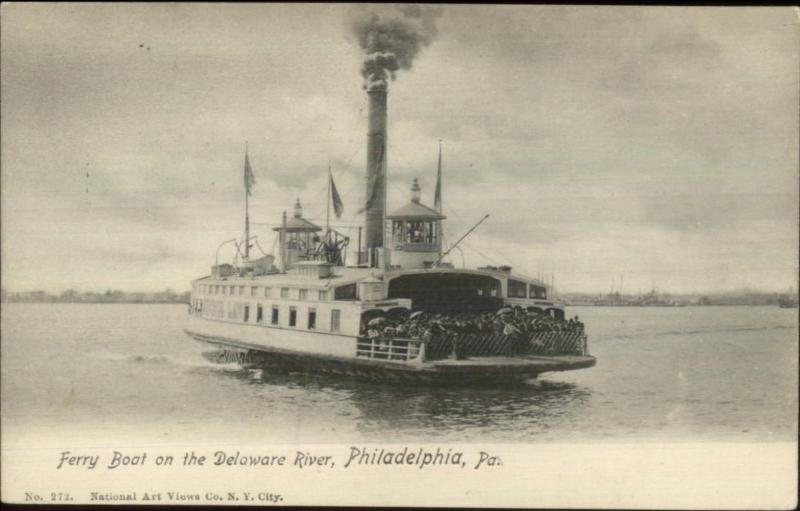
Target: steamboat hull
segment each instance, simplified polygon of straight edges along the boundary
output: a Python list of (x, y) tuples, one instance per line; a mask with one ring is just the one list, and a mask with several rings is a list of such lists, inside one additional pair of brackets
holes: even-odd
[(262, 368), (281, 373), (309, 372), (323, 374), (331, 374), (360, 379), (385, 382), (404, 382), (426, 384), (465, 384), (514, 383), (532, 379), (545, 372), (564, 371), (593, 367), (596, 362), (594, 357), (586, 355), (539, 356), (533, 355), (470, 357), (466, 359), (450, 358), (432, 361), (398, 362), (368, 358), (339, 356), (328, 354), (301, 352), (274, 346), (267, 346), (219, 335), (214, 335), (186, 329), (185, 333), (196, 340), (217, 346), (220, 350), (215, 358), (220, 362), (236, 362), (245, 367)]

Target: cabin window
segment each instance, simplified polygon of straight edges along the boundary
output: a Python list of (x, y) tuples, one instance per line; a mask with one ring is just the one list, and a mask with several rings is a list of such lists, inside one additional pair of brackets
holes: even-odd
[(236, 290), (235, 286), (229, 286), (229, 293), (230, 295), (234, 295), (236, 294)]
[(546, 290), (544, 287), (531, 284), (530, 287), (530, 293), (529, 297), (532, 298), (542, 298), (542, 299), (546, 298)]
[(299, 299), (302, 300), (307, 300), (308, 290), (306, 289), (300, 289), (299, 292)]
[(330, 328), (331, 332), (338, 332), (340, 328), (340, 321), (341, 311), (337, 309), (333, 309), (331, 312), (331, 319)]
[(290, 306), (289, 317), (289, 326), (291, 327), (295, 327), (296, 325), (297, 315), (297, 311), (296, 307), (292, 306)]
[(319, 290), (318, 293), (318, 300), (321, 301), (327, 301), (328, 299), (329, 294), (327, 290)]
[(407, 242), (412, 243), (419, 243), (424, 241), (425, 231), (424, 222), (420, 221), (414, 222), (408, 222), (407, 227), (408, 225), (407, 236)]
[(525, 282), (509, 279), (508, 282), (507, 296), (511, 298), (527, 298), (527, 285)]
[(281, 288), (280, 293), (281, 298), (288, 298), (289, 294), (289, 289), (287, 288)]
[(257, 307), (257, 316), (256, 320), (257, 324), (262, 324), (263, 322), (263, 308), (262, 304), (258, 304)]
[(272, 306), (271, 315), (271, 324), (274, 325), (278, 325), (279, 323), (279, 307), (274, 305)]
[(392, 227), (393, 232), (394, 240), (401, 243), (405, 241), (405, 234), (404, 223), (403, 221), (395, 220), (393, 223), (393, 229)]
[(249, 305), (244, 305), (244, 311), (243, 320), (245, 323), (249, 322), (249, 315), (250, 309)]
[(270, 287), (267, 287), (263, 288), (263, 296), (266, 297), (270, 297), (271, 295), (271, 289)]
[(253, 297), (257, 295), (257, 287), (253, 286), (250, 290), (250, 296), (254, 296)]
[(312, 308), (309, 308), (308, 315), (308, 330), (312, 330), (316, 329), (316, 309)]
[(356, 296), (356, 285), (354, 284), (344, 286), (336, 287), (334, 293), (334, 300), (355, 300)]

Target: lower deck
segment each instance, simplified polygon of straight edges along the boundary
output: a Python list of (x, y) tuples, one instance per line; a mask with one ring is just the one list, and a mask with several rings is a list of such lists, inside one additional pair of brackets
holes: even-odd
[[(542, 373), (586, 368), (595, 365), (595, 358), (587, 355), (569, 355), (547, 356), (528, 354), (508, 356), (472, 356), (468, 358), (455, 357), (433, 360), (425, 360), (424, 342), (401, 340), (402, 343), (421, 342), (415, 351), (407, 348), (401, 357), (368, 357), (359, 352), (359, 340), (355, 338), (296, 332), (294, 337), (287, 332), (272, 332), (271, 339), (260, 336), (255, 337), (260, 329), (238, 332), (234, 325), (196, 319), (187, 326), (185, 332), (192, 338), (238, 354), (240, 362), (246, 365), (272, 367), (287, 371), (322, 371), (380, 380), (457, 381), (482, 381), (521, 380), (533, 378)], [(275, 333), (284, 333), (277, 340)], [(305, 339), (310, 335), (318, 338)]]

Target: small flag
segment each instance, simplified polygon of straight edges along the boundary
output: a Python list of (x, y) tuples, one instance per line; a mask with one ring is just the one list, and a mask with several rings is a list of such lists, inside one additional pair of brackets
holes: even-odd
[(255, 180), (249, 160), (247, 149), (246, 151), (244, 167), (244, 185), (248, 196), (252, 195), (251, 194), (251, 189), (255, 184)]
[(335, 184), (333, 180), (331, 172), (329, 167), (329, 174), (331, 194), (331, 198), (335, 214), (337, 218), (341, 218), (343, 211), (343, 204)]
[(439, 150), (438, 161), (437, 174), (437, 178), (435, 190), (434, 203), (434, 207), (437, 212), (441, 212), (442, 204), (442, 162), (441, 143), (440, 141)]

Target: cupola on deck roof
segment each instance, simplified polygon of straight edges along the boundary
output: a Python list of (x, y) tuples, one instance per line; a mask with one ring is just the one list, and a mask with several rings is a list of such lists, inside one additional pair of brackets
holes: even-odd
[(421, 189), (415, 177), (411, 190), (411, 202), (386, 216), (392, 223), (392, 241), (391, 245), (392, 253), (392, 265), (404, 268), (422, 268), (431, 266), (441, 255), (441, 223), (446, 217), (436, 210), (424, 205), (420, 201)]

